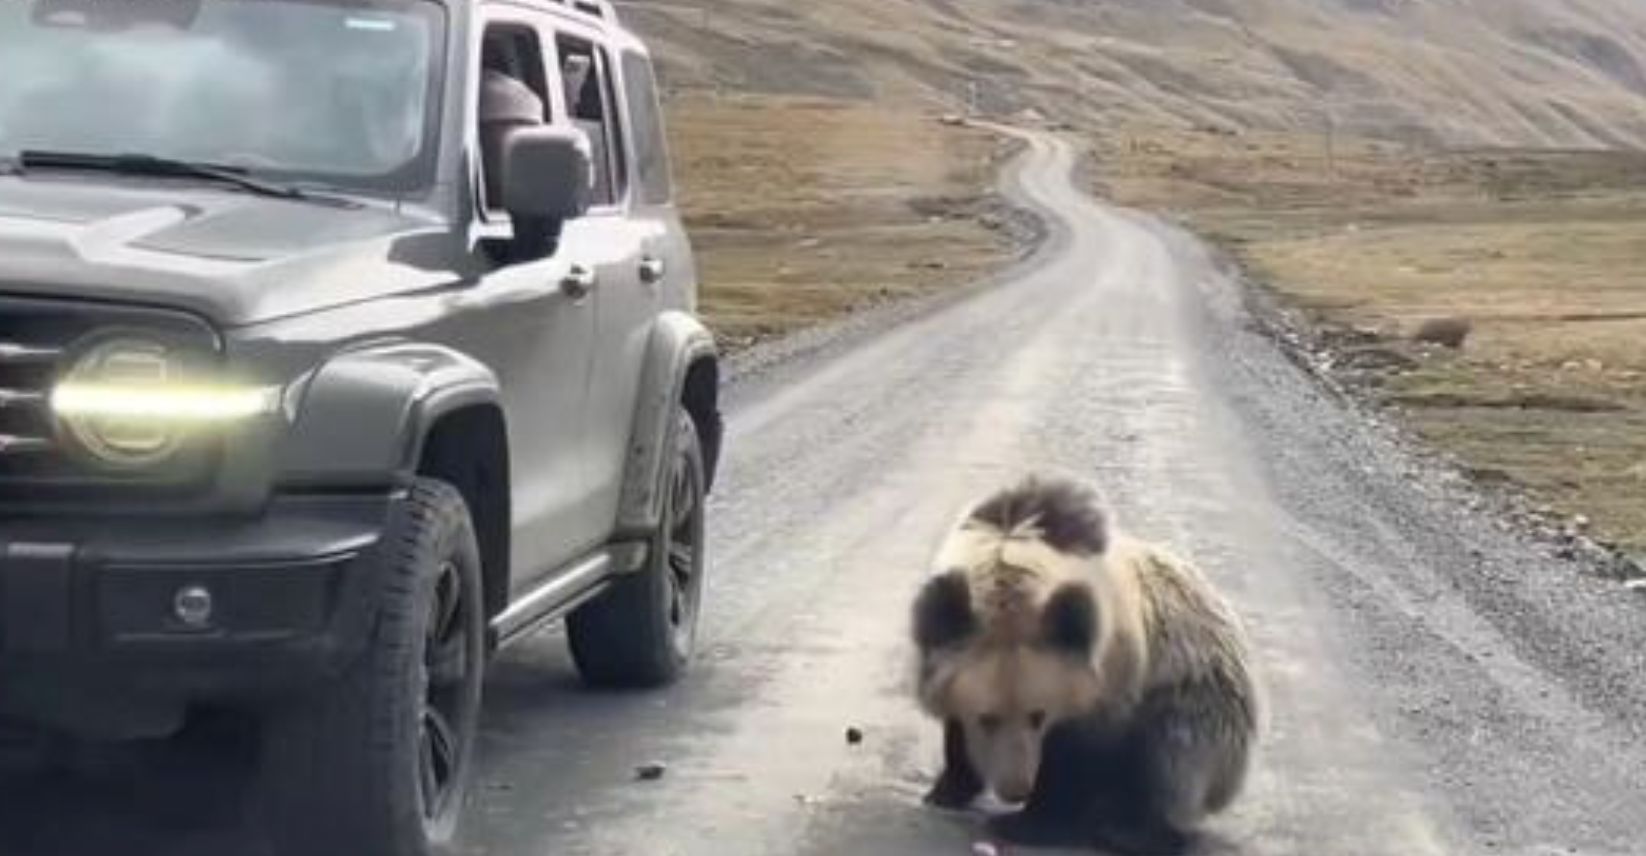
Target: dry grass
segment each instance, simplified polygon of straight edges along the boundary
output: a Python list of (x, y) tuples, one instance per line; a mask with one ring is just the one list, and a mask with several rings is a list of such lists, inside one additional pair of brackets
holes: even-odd
[(860, 103), (776, 97), (719, 98), (696, 95), (676, 98), (668, 106), (673, 155), (682, 188), (682, 202), (698, 253), (705, 311), (718, 335), (735, 348), (881, 302), (915, 296), (976, 280), (1016, 255), (1011, 240), (987, 227), (984, 209), (1005, 144), (983, 131), (940, 125), (933, 117)]
[[(1328, 162), (1323, 138), (1205, 134), (1143, 134), (1106, 140), (1100, 147), (1099, 188), (1125, 203), (1178, 211), (1193, 226), (1231, 249), (1256, 274), (1324, 324), (1374, 334), (1386, 367), (1374, 377), (1384, 401), (1400, 408), (1418, 432), (1460, 456), (1479, 476), (1522, 484), (1559, 511), (1592, 517), (1603, 534), (1637, 549), (1646, 546), (1646, 314), (1646, 156), (1636, 154), (1514, 151), (1436, 152), (1363, 141), (1338, 141)], [(1447, 315), (1470, 319), (1473, 331), (1461, 352), (1419, 348), (1406, 341), (1424, 321)]]

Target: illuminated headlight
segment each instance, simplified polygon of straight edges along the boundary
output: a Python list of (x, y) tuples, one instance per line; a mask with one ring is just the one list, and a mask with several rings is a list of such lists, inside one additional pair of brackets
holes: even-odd
[(171, 349), (157, 342), (128, 338), (105, 341), (83, 353), (51, 393), (51, 408), (81, 447), (104, 463), (124, 467), (150, 466), (167, 460), (203, 430), (271, 411), (279, 403), (276, 389), (202, 382)]

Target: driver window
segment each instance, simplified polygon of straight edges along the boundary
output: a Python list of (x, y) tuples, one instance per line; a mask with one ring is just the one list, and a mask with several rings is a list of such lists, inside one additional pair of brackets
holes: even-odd
[(483, 210), (501, 214), (503, 194), (500, 158), (504, 143), (516, 129), (544, 124), (552, 120), (541, 44), (533, 28), (520, 25), (494, 24), (487, 27), (482, 43), (478, 138), (480, 144), (481, 174), (480, 203)]

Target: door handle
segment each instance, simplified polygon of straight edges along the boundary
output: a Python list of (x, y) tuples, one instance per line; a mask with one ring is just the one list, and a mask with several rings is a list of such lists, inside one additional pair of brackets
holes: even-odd
[(658, 257), (647, 256), (642, 259), (639, 266), (639, 275), (642, 282), (649, 285), (661, 282), (666, 272), (666, 266), (664, 261)]
[(581, 265), (574, 264), (562, 278), (560, 284), (562, 293), (574, 300), (580, 300), (588, 296), (596, 286), (598, 282), (597, 274), (591, 269)]

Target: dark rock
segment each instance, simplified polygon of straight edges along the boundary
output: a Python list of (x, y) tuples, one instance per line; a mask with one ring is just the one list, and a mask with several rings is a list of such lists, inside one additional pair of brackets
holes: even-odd
[(1472, 322), (1465, 318), (1457, 317), (1442, 317), (1428, 320), (1422, 323), (1413, 335), (1415, 341), (1435, 344), (1455, 350), (1461, 349), (1472, 332)]

